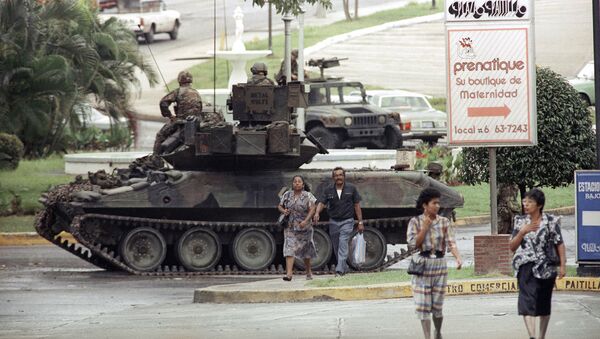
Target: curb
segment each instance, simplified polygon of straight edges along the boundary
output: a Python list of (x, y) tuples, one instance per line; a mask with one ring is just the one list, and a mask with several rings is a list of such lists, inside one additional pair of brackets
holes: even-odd
[[(289, 288), (290, 284), (279, 279), (248, 283), (214, 286), (195, 290), (193, 303), (274, 303), (320, 301), (347, 301), (404, 298), (413, 297), (410, 282), (382, 284), (378, 285), (337, 287), (322, 288), (301, 286)], [(505, 293), (513, 293), (518, 291), (518, 284), (516, 278), (506, 278), (504, 279), (482, 279), (449, 281), (446, 291), (446, 295), (454, 296), (461, 295), (471, 295)], [(573, 291), (600, 292), (600, 278), (578, 277), (566, 277), (556, 281), (555, 291)]]
[[(50, 245), (50, 243), (35, 232), (16, 232), (12, 233), (0, 233), (0, 246), (23, 246), (46, 245)], [(461, 218), (457, 219), (454, 225), (461, 227), (469, 226), (479, 224), (490, 223), (490, 215), (482, 215), (480, 216), (476, 216)], [(547, 210), (546, 212), (561, 215), (569, 215), (575, 213), (575, 206), (570, 206)], [(68, 233), (63, 232), (60, 234), (63, 239), (68, 239), (70, 243), (76, 242), (72, 235)]]
[(392, 22), (388, 22), (380, 25), (364, 28), (327, 38), (311, 46), (304, 49), (305, 56), (308, 56), (323, 49), (335, 44), (347, 41), (347, 40), (382, 31), (394, 28), (403, 27), (423, 23), (442, 20), (444, 16), (443, 12), (425, 16), (410, 18)]

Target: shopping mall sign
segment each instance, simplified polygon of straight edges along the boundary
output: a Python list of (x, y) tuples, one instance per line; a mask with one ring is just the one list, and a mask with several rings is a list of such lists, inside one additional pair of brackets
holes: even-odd
[(446, 0), (447, 73), (447, 102), (449, 125), (448, 137), (450, 145), (492, 147), (505, 146), (533, 145), (537, 143), (536, 111), (535, 100), (535, 69), (532, 22), (533, 18), (533, 2), (520, 0), (488, 0), (470, 1)]
[(576, 221), (576, 237), (577, 241), (576, 254), (577, 262), (580, 263), (600, 262), (600, 170), (580, 170), (575, 172), (575, 199)]

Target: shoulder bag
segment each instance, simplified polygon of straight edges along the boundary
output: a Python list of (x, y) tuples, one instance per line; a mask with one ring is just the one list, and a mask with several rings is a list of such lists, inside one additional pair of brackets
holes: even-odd
[[(285, 228), (288, 227), (289, 221), (289, 214), (281, 213), (279, 217), (278, 218), (278, 222), (277, 220), (278, 225)], [(288, 199), (284, 200), (283, 205), (284, 209), (287, 208), (286, 206)]]
[[(423, 275), (425, 267), (425, 257), (421, 256), (419, 252), (415, 252), (415, 253), (411, 255), (411, 257), (407, 271), (407, 273), (411, 275), (415, 275), (419, 276)], [(415, 233), (418, 233), (418, 229), (415, 224)], [(420, 225), (420, 222), (418, 218), (417, 216), (417, 220)]]

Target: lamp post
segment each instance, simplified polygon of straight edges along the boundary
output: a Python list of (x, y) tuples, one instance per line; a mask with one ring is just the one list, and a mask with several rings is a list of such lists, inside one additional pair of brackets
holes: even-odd
[[(298, 81), (304, 82), (304, 12), (305, 14), (303, 2), (300, 6), (300, 11), (298, 14), (298, 55), (297, 59), (298, 69)], [(305, 109), (301, 107), (297, 109), (296, 127), (299, 129), (304, 131), (305, 127)]]

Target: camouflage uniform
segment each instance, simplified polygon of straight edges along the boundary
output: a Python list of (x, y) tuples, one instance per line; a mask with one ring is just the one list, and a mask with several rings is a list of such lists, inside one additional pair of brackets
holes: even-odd
[(192, 77), (190, 73), (184, 71), (179, 73), (178, 80), (180, 87), (166, 95), (161, 100), (159, 105), (163, 116), (171, 118), (173, 117), (169, 108), (171, 104), (176, 103), (175, 112), (175, 118), (165, 124), (157, 134), (155, 139), (154, 148), (154, 154), (159, 154), (160, 146), (167, 138), (178, 130), (179, 122), (184, 121), (187, 117), (192, 116), (198, 117), (202, 125), (215, 125), (224, 121), (223, 115), (218, 112), (202, 112), (202, 101), (198, 92), (191, 85), (192, 81)]
[(265, 86), (274, 86), (275, 84), (272, 79), (267, 78), (268, 70), (267, 72), (267, 67), (264, 63), (258, 62), (251, 67), (252, 77), (248, 79), (247, 84)]
[[(291, 55), (291, 80), (294, 81), (298, 79), (298, 65), (297, 61), (298, 51), (297, 49), (293, 49)], [(276, 75), (275, 78), (276, 80), (279, 84), (283, 84), (285, 81), (285, 61), (284, 59), (281, 63), (279, 71)]]
[(248, 80), (247, 84), (258, 85), (263, 86), (267, 86), (269, 85), (274, 86), (275, 84), (272, 80), (261, 74), (255, 74)]

